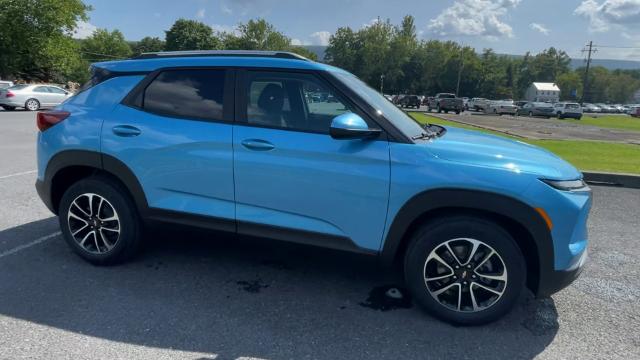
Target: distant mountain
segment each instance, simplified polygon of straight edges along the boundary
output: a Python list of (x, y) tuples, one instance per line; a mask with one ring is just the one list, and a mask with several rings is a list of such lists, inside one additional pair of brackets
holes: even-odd
[[(621, 69), (640, 69), (640, 61), (623, 60), (603, 59), (592, 59), (592, 66), (601, 66), (606, 68), (610, 70)], [(305, 48), (314, 53), (317, 57), (319, 61), (325, 60), (324, 59), (325, 52), (327, 47), (325, 46), (304, 46)], [(570, 67), (574, 69), (585, 66), (587, 61), (583, 59), (571, 59)], [(521, 58), (523, 55), (515, 55), (503, 54), (515, 58)]]
[[(627, 70), (636, 70), (640, 69), (640, 61), (623, 60), (605, 59), (592, 59), (591, 66), (601, 66), (606, 68), (610, 70), (620, 69)], [(582, 59), (572, 59), (570, 66), (573, 69), (586, 66), (586, 60)]]

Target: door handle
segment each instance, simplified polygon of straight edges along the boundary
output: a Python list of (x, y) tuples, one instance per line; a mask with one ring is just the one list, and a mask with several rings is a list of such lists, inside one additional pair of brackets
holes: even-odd
[(259, 139), (246, 139), (241, 142), (242, 145), (246, 148), (251, 150), (262, 151), (267, 151), (272, 150), (276, 147), (273, 144), (267, 141)]
[(136, 127), (129, 125), (120, 125), (112, 127), (112, 130), (115, 135), (123, 137), (130, 137), (137, 136), (141, 134), (141, 130)]

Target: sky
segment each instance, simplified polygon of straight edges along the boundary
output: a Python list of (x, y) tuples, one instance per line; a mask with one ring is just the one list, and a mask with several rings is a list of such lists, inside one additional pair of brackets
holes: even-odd
[(310, 45), (326, 45), (331, 34), (341, 27), (348, 26), (355, 30), (364, 27), (380, 18), (399, 25), (404, 15), (413, 14), (420, 39), (454, 40), (478, 49), (491, 48), (500, 53), (520, 55), (528, 51), (536, 53), (551, 46), (564, 50), (573, 58), (583, 58), (582, 48), (591, 40), (598, 46), (594, 58), (633, 60), (640, 61), (640, 0), (405, 0), (387, 1), (342, 0), (169, 0), (86, 0), (93, 8), (88, 22), (80, 24), (76, 37), (87, 37), (95, 28), (120, 29), (128, 40), (138, 40), (146, 36), (164, 37), (164, 32), (179, 18), (199, 20), (219, 31), (233, 31), (236, 26), (253, 18), (264, 18), (289, 37), (295, 44)]

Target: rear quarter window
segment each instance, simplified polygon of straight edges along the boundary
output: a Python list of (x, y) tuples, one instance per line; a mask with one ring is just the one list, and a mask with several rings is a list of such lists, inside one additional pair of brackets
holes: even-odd
[(184, 70), (169, 70), (159, 73), (147, 87), (142, 95), (141, 106), (145, 111), (165, 116), (192, 119), (223, 120), (225, 70), (211, 69), (186, 69)]

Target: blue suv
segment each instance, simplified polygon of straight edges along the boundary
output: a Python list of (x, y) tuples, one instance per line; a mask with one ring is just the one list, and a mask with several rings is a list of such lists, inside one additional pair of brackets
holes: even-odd
[(325, 247), (378, 257), (384, 269), (401, 274), (415, 301), (436, 317), (458, 324), (479, 324), (493, 321), (511, 309), (525, 287), (538, 296), (547, 296), (570, 284), (580, 273), (587, 254), (587, 220), (592, 196), (579, 171), (550, 152), (524, 143), (451, 127), (419, 124), (349, 72), (284, 52), (217, 51), (152, 53), (133, 59), (93, 64), (91, 80), (73, 97), (53, 110), (38, 113), (38, 193), (48, 208), (58, 216), (64, 238), (81, 257), (94, 264), (105, 265), (123, 261), (137, 252), (144, 227), (164, 222)]

